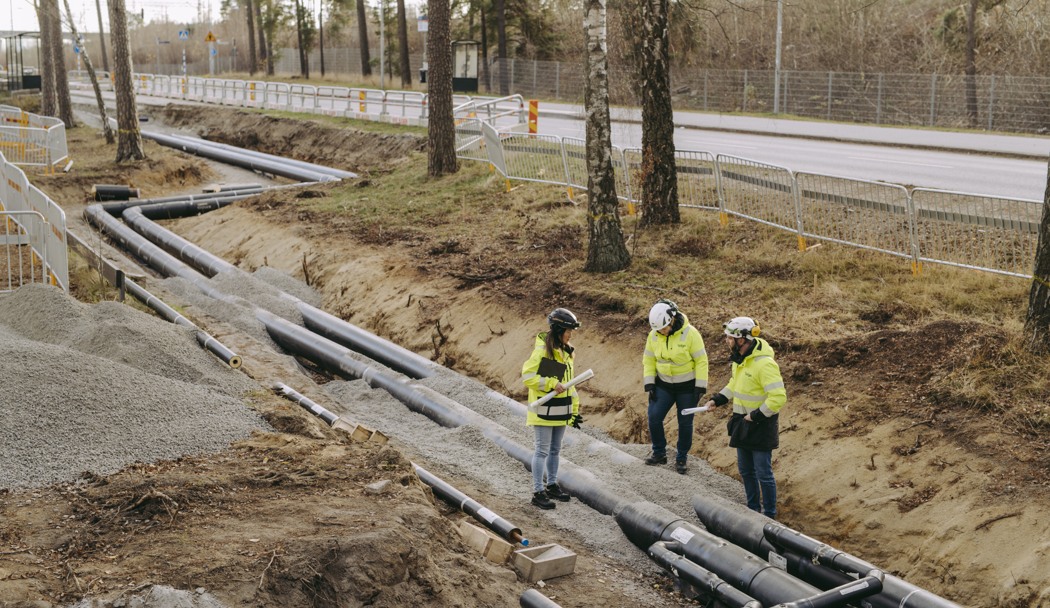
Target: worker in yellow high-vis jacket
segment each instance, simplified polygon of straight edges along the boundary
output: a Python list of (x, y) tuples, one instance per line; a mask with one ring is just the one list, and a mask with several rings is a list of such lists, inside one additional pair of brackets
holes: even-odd
[(772, 519), (776, 518), (776, 483), (772, 468), (772, 451), (779, 446), (779, 413), (787, 399), (785, 385), (771, 346), (759, 336), (761, 331), (759, 326), (751, 317), (737, 317), (724, 324), (725, 341), (731, 352), (732, 376), (728, 384), (705, 404), (710, 407), (732, 403), (733, 412), (727, 426), (731, 447), (736, 447), (738, 468), (743, 482), (748, 508)]
[(664, 299), (657, 302), (649, 311), (650, 330), (643, 355), (643, 387), (648, 396), (647, 418), (652, 444), (652, 453), (644, 462), (648, 465), (667, 464), (667, 442), (664, 429), (664, 421), (672, 406), (677, 406), (678, 438), (675, 457), (675, 470), (681, 474), (686, 474), (688, 453), (692, 445), (693, 415), (682, 415), (682, 410), (695, 407), (706, 392), (708, 381), (708, 356), (700, 331), (689, 324), (688, 319), (673, 301)]

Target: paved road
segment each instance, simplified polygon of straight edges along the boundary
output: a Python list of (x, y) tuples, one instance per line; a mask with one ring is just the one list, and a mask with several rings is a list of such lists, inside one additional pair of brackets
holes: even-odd
[[(749, 158), (795, 170), (890, 182), (904, 185), (937, 188), (1000, 196), (1042, 200), (1047, 177), (1047, 159), (1050, 154), (1050, 138), (1041, 136), (1008, 135), (950, 132), (687, 112), (676, 112), (676, 147)], [(540, 133), (563, 136), (584, 137), (580, 107), (567, 104), (540, 103)], [(641, 138), (640, 110), (616, 109), (613, 113), (613, 141), (622, 146), (639, 146)]]

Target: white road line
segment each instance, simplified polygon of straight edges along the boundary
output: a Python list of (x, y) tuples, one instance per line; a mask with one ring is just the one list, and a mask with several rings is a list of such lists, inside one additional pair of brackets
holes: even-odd
[(883, 158), (862, 157), (850, 156), (846, 158), (857, 160), (862, 160), (887, 163), (936, 168), (954, 169), (955, 167), (951, 165), (946, 165), (922, 163), (911, 161), (896, 161)]

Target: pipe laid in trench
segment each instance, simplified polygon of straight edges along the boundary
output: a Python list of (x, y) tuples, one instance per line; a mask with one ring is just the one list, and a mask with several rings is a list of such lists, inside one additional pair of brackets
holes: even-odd
[(193, 204), (220, 199), (227, 199), (232, 197), (247, 198), (261, 193), (269, 189), (259, 188), (260, 189), (240, 190), (229, 192), (223, 192), (196, 194), (175, 195), (130, 201), (122, 201), (101, 203), (101, 207), (108, 213), (118, 217), (125, 209), (136, 207), (143, 207), (175, 202), (184, 202)]
[(222, 150), (215, 147), (201, 144), (196, 144), (170, 136), (152, 132), (141, 131), (142, 137), (153, 140), (163, 145), (184, 151), (188, 153), (223, 162), (251, 170), (289, 178), (301, 181), (311, 181), (318, 182), (337, 181), (340, 179), (329, 174), (296, 166), (286, 162), (252, 157), (228, 150)]
[(341, 179), (356, 179), (360, 176), (355, 173), (318, 164), (274, 155), (258, 151), (195, 137), (174, 134), (170, 136), (191, 145), (206, 146), (218, 149), (237, 153), (243, 156), (284, 163), (312, 171), (326, 174)]
[(519, 605), (523, 608), (561, 608), (561, 606), (545, 596), (540, 592), (534, 589), (528, 589), (519, 597)]
[[(303, 318), (304, 325), (311, 331), (349, 348), (415, 379), (427, 378), (435, 373), (437, 364), (409, 350), (373, 334), (287, 294), (283, 296), (294, 302)], [(136, 232), (209, 277), (228, 272), (243, 272), (238, 268), (145, 217), (154, 212), (151, 208), (132, 207), (123, 211), (124, 221)], [(164, 203), (164, 212), (171, 217), (182, 217), (182, 211), (187, 215), (196, 214), (198, 206), (188, 202)]]
[(681, 544), (676, 541), (659, 541), (649, 547), (648, 552), (650, 558), (665, 569), (674, 573), (678, 578), (695, 587), (703, 590), (706, 595), (721, 602), (727, 606), (743, 608), (762, 608), (762, 604), (753, 598), (732, 586), (709, 570), (691, 561), (682, 555), (683, 551)]
[(373, 438), (377, 435), (382, 435), (380, 443), (386, 443), (386, 436), (377, 431), (373, 431), (362, 426), (350, 423), (283, 383), (279, 382), (274, 385), (273, 389), (287, 399), (294, 402), (321, 419), (332, 428), (346, 432), (353, 439), (360, 441), (365, 441)]
[(476, 520), (505, 539), (513, 543), (528, 546), (529, 540), (523, 537), (520, 528), (493, 512), (445, 481), (413, 462), (412, 464), (418, 477), (434, 491), (442, 499), (456, 506)]
[[(855, 579), (856, 573), (875, 568), (866, 562), (799, 533), (759, 514), (706, 496), (696, 495), (691, 498), (693, 507), (704, 526), (713, 533), (729, 540), (757, 556), (767, 556), (771, 553), (783, 554), (790, 573), (825, 590)], [(884, 579), (882, 592), (865, 600), (872, 608), (961, 608), (960, 605), (929, 592), (888, 573)]]
[[(626, 504), (623, 498), (605, 489), (591, 472), (566, 461), (560, 483), (583, 502), (605, 514), (614, 514), (625, 534), (644, 550), (660, 539), (681, 541), (689, 559), (703, 563), (704, 556), (711, 557), (716, 564), (728, 564), (726, 575), (738, 575), (731, 582), (746, 586), (741, 590), (774, 604), (813, 597), (816, 589), (765, 563), (740, 549), (689, 524), (668, 511), (650, 503)], [(477, 425), (484, 435), (513, 457), (531, 467), (532, 452), (509, 439), (493, 422), (460, 406), (458, 410), (450, 407), (435, 395), (427, 396), (397, 379), (351, 358), (347, 349), (261, 309), (257, 309), (255, 314), (278, 344), (350, 377), (364, 379), (373, 387), (382, 388), (413, 410), (422, 413), (446, 426)], [(202, 281), (203, 277), (161, 251), (159, 257), (155, 251), (159, 249), (97, 208), (89, 217), (101, 215), (119, 227), (117, 238), (150, 262), (166, 269), (172, 275), (187, 278), (208, 295), (223, 300), (225, 295)], [(313, 345), (312, 352), (304, 353), (305, 345)], [(639, 537), (651, 541), (642, 544)]]

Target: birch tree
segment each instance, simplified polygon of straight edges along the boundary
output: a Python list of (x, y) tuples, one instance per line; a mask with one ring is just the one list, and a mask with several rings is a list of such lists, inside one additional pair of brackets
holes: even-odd
[(116, 162), (122, 162), (129, 159), (140, 160), (145, 159), (138, 120), (135, 93), (132, 78), (131, 56), (125, 0), (109, 0), (111, 35), (111, 44), (113, 52), (113, 67), (114, 87), (117, 111), (118, 135)]
[(427, 39), (427, 51), (429, 66), (427, 82), (429, 116), (428, 131), (428, 174), (433, 177), (458, 172), (458, 162), (455, 151), (455, 134), (452, 103), (451, 13), (449, 0), (428, 0), (429, 29)]
[(1029, 303), (1024, 330), (1026, 344), (1031, 351), (1037, 354), (1050, 354), (1050, 165), (1048, 165), (1047, 181), (1044, 193), (1044, 201), (1038, 239)]
[(680, 223), (678, 188), (675, 155), (673, 112), (671, 100), (668, 19), (668, 0), (642, 0), (642, 26), (640, 84), (642, 103), (642, 226)]
[(585, 0), (584, 28), (586, 36), (586, 70), (585, 93), (586, 135), (586, 161), (588, 172), (588, 212), (589, 246), (585, 270), (592, 272), (611, 272), (621, 270), (630, 265), (630, 255), (626, 248), (619, 216), (612, 159), (611, 131), (608, 86), (606, 0)]
[[(106, 143), (111, 144), (115, 143), (115, 137), (111, 126), (109, 122), (107, 112), (101, 90), (94, 67), (86, 47), (81, 41), (81, 55), (87, 71), (95, 94), (97, 106), (101, 120)], [(69, 0), (63, 0), (70, 30), (76, 40), (81, 40), (69, 4)]]
[(67, 128), (75, 127), (76, 123), (74, 119), (68, 81), (68, 75), (65, 68), (61, 18), (58, 0), (41, 0), (41, 4), (46, 4), (49, 17), (47, 21), (47, 27), (49, 31), (47, 53), (52, 56), (51, 62), (54, 72), (54, 82), (57, 107), (57, 117), (62, 120)]

